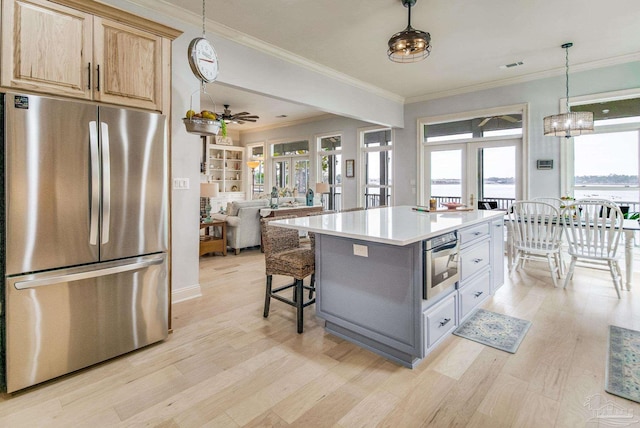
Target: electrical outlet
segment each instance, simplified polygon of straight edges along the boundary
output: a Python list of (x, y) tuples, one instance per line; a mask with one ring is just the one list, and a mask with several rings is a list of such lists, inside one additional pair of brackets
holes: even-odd
[(354, 255), (364, 257), (368, 257), (368, 246), (364, 245), (353, 244), (353, 253)]

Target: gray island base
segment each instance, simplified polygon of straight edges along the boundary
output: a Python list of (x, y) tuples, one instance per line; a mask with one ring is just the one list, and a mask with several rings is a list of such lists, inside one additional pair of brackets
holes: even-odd
[[(272, 224), (316, 233), (316, 276), (317, 292), (316, 315), (326, 321), (325, 329), (330, 333), (359, 345), (402, 365), (413, 368), (442, 341), (479, 305), (503, 283), (504, 252), (503, 211), (440, 212), (436, 213), (417, 212), (403, 206), (275, 221)], [(424, 283), (430, 268), (425, 265), (423, 241), (455, 231), (459, 244), (459, 252), (455, 255), (460, 279), (434, 296), (426, 299)]]

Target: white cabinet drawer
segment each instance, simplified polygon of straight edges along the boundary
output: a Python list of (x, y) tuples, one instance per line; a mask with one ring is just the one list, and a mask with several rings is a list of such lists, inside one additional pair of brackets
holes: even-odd
[(472, 242), (485, 237), (485, 236), (489, 236), (490, 231), (489, 222), (480, 224), (459, 230), (459, 238), (461, 247), (464, 247)]
[(425, 340), (425, 351), (436, 343), (441, 338), (455, 329), (457, 325), (456, 320), (456, 308), (457, 296), (455, 292), (452, 295), (446, 298), (441, 302), (423, 313), (423, 317)]
[(460, 254), (460, 280), (461, 286), (464, 286), (464, 281), (472, 277), (476, 273), (490, 265), (490, 240), (486, 239), (470, 247), (462, 250)]
[(460, 305), (460, 322), (478, 305), (490, 295), (490, 270), (486, 269), (485, 271), (467, 284), (462, 287), (459, 291)]

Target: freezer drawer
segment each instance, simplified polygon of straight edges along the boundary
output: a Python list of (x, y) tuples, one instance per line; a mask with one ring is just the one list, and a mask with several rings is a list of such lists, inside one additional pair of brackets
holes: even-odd
[(7, 392), (12, 392), (94, 364), (166, 338), (168, 327), (168, 269), (165, 253), (113, 262), (96, 264), (79, 268), (50, 271), (45, 273), (8, 278), (6, 284), (6, 342)]

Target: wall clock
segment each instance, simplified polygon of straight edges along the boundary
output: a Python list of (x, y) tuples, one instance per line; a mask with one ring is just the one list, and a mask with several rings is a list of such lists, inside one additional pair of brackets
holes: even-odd
[(188, 48), (188, 53), (189, 63), (192, 70), (196, 77), (204, 83), (209, 83), (216, 80), (219, 72), (217, 55), (213, 46), (205, 37), (199, 37), (192, 40)]

